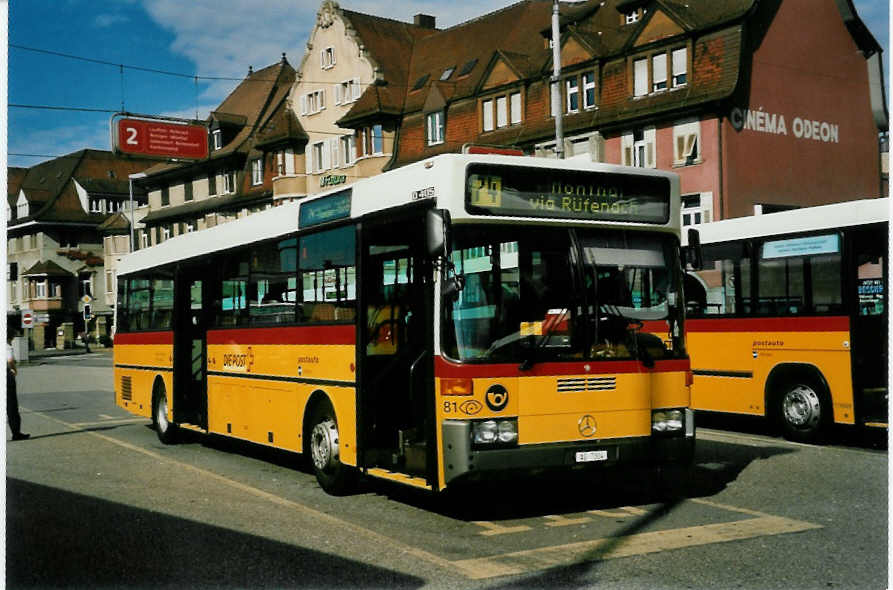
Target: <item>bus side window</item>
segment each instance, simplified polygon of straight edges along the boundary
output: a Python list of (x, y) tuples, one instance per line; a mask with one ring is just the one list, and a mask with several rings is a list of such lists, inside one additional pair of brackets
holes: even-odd
[(355, 226), (346, 226), (301, 237), (299, 241), (298, 260), (299, 309), (298, 313), (299, 321), (310, 323), (351, 322), (355, 320), (356, 292), (356, 273)]
[(247, 251), (241, 250), (232, 253), (224, 259), (223, 277), (220, 304), (221, 308), (217, 311), (218, 325), (222, 327), (230, 327), (247, 325), (248, 273), (248, 260)]
[(701, 270), (687, 273), (684, 285), (687, 313), (693, 317), (720, 315), (739, 315), (749, 312), (750, 273), (750, 260), (745, 251), (744, 245), (740, 243), (706, 245), (702, 246), (703, 258), (703, 266)]

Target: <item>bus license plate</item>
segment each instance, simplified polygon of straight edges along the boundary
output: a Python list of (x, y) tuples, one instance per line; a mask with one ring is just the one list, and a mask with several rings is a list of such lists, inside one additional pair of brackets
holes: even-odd
[(608, 450), (596, 450), (590, 451), (576, 452), (576, 462), (579, 463), (587, 462), (606, 461), (608, 458)]

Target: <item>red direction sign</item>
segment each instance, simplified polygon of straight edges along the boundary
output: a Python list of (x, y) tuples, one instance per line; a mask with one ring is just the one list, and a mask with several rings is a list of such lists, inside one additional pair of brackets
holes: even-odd
[(119, 118), (113, 126), (112, 141), (113, 152), (164, 158), (187, 159), (205, 159), (208, 155), (208, 145), (207, 128), (203, 125), (180, 122), (132, 118)]

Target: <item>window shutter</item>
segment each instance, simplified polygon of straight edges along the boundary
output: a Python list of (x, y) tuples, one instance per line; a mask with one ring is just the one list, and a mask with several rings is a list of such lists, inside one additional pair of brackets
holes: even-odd
[(353, 79), (353, 83), (351, 87), (352, 95), (352, 100), (357, 100), (361, 94), (360, 79), (361, 78), (357, 77)]
[(300, 96), (300, 108), (302, 116), (307, 114), (307, 95), (305, 94)]
[(622, 156), (622, 160), (621, 164), (627, 166), (632, 166), (633, 164), (632, 152), (634, 140), (632, 133), (625, 133), (621, 136)]
[(337, 84), (335, 87), (335, 105), (340, 105), (342, 102), (342, 92), (343, 84)]
[(656, 153), (655, 155), (656, 148), (655, 144), (656, 136), (656, 130), (652, 127), (644, 130), (644, 140), (646, 144), (646, 158), (645, 167), (650, 168), (656, 168)]
[(679, 162), (685, 159), (686, 149), (685, 150), (686, 138), (684, 135), (678, 135), (676, 138), (676, 144), (675, 161)]
[(330, 139), (331, 149), (331, 164), (333, 168), (338, 168), (341, 164), (339, 156), (339, 146), (340, 138), (336, 137)]
[(492, 131), (494, 127), (493, 116), (493, 100), (486, 100), (482, 102), (483, 126), (483, 131)]
[(321, 169), (324, 170), (331, 168), (331, 158), (330, 145), (329, 141), (324, 141), (321, 146), (322, 156)]
[(325, 107), (325, 90), (323, 89), (318, 91), (318, 110), (323, 110)]
[(308, 144), (307, 148), (311, 149), (305, 149), (304, 156), (305, 154), (305, 171), (307, 175), (312, 174), (312, 147)]
[(291, 175), (295, 174), (295, 169), (294, 152), (293, 148), (286, 148), (284, 156), (285, 164), (284, 171), (286, 175)]

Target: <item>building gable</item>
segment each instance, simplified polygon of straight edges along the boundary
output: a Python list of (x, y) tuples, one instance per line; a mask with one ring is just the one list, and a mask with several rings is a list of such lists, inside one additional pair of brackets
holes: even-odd
[(681, 25), (663, 11), (658, 9), (653, 12), (649, 17), (633, 43), (633, 47), (638, 47), (658, 41), (662, 39), (679, 35), (684, 34), (685, 30)]
[(482, 78), (481, 91), (485, 91), (512, 83), (516, 82), (522, 78), (519, 74), (506, 60), (502, 55), (497, 54), (491, 62), (490, 66)]
[(577, 39), (573, 36), (570, 36), (562, 43), (561, 54), (562, 67), (568, 67), (591, 60), (595, 55), (589, 50)]

